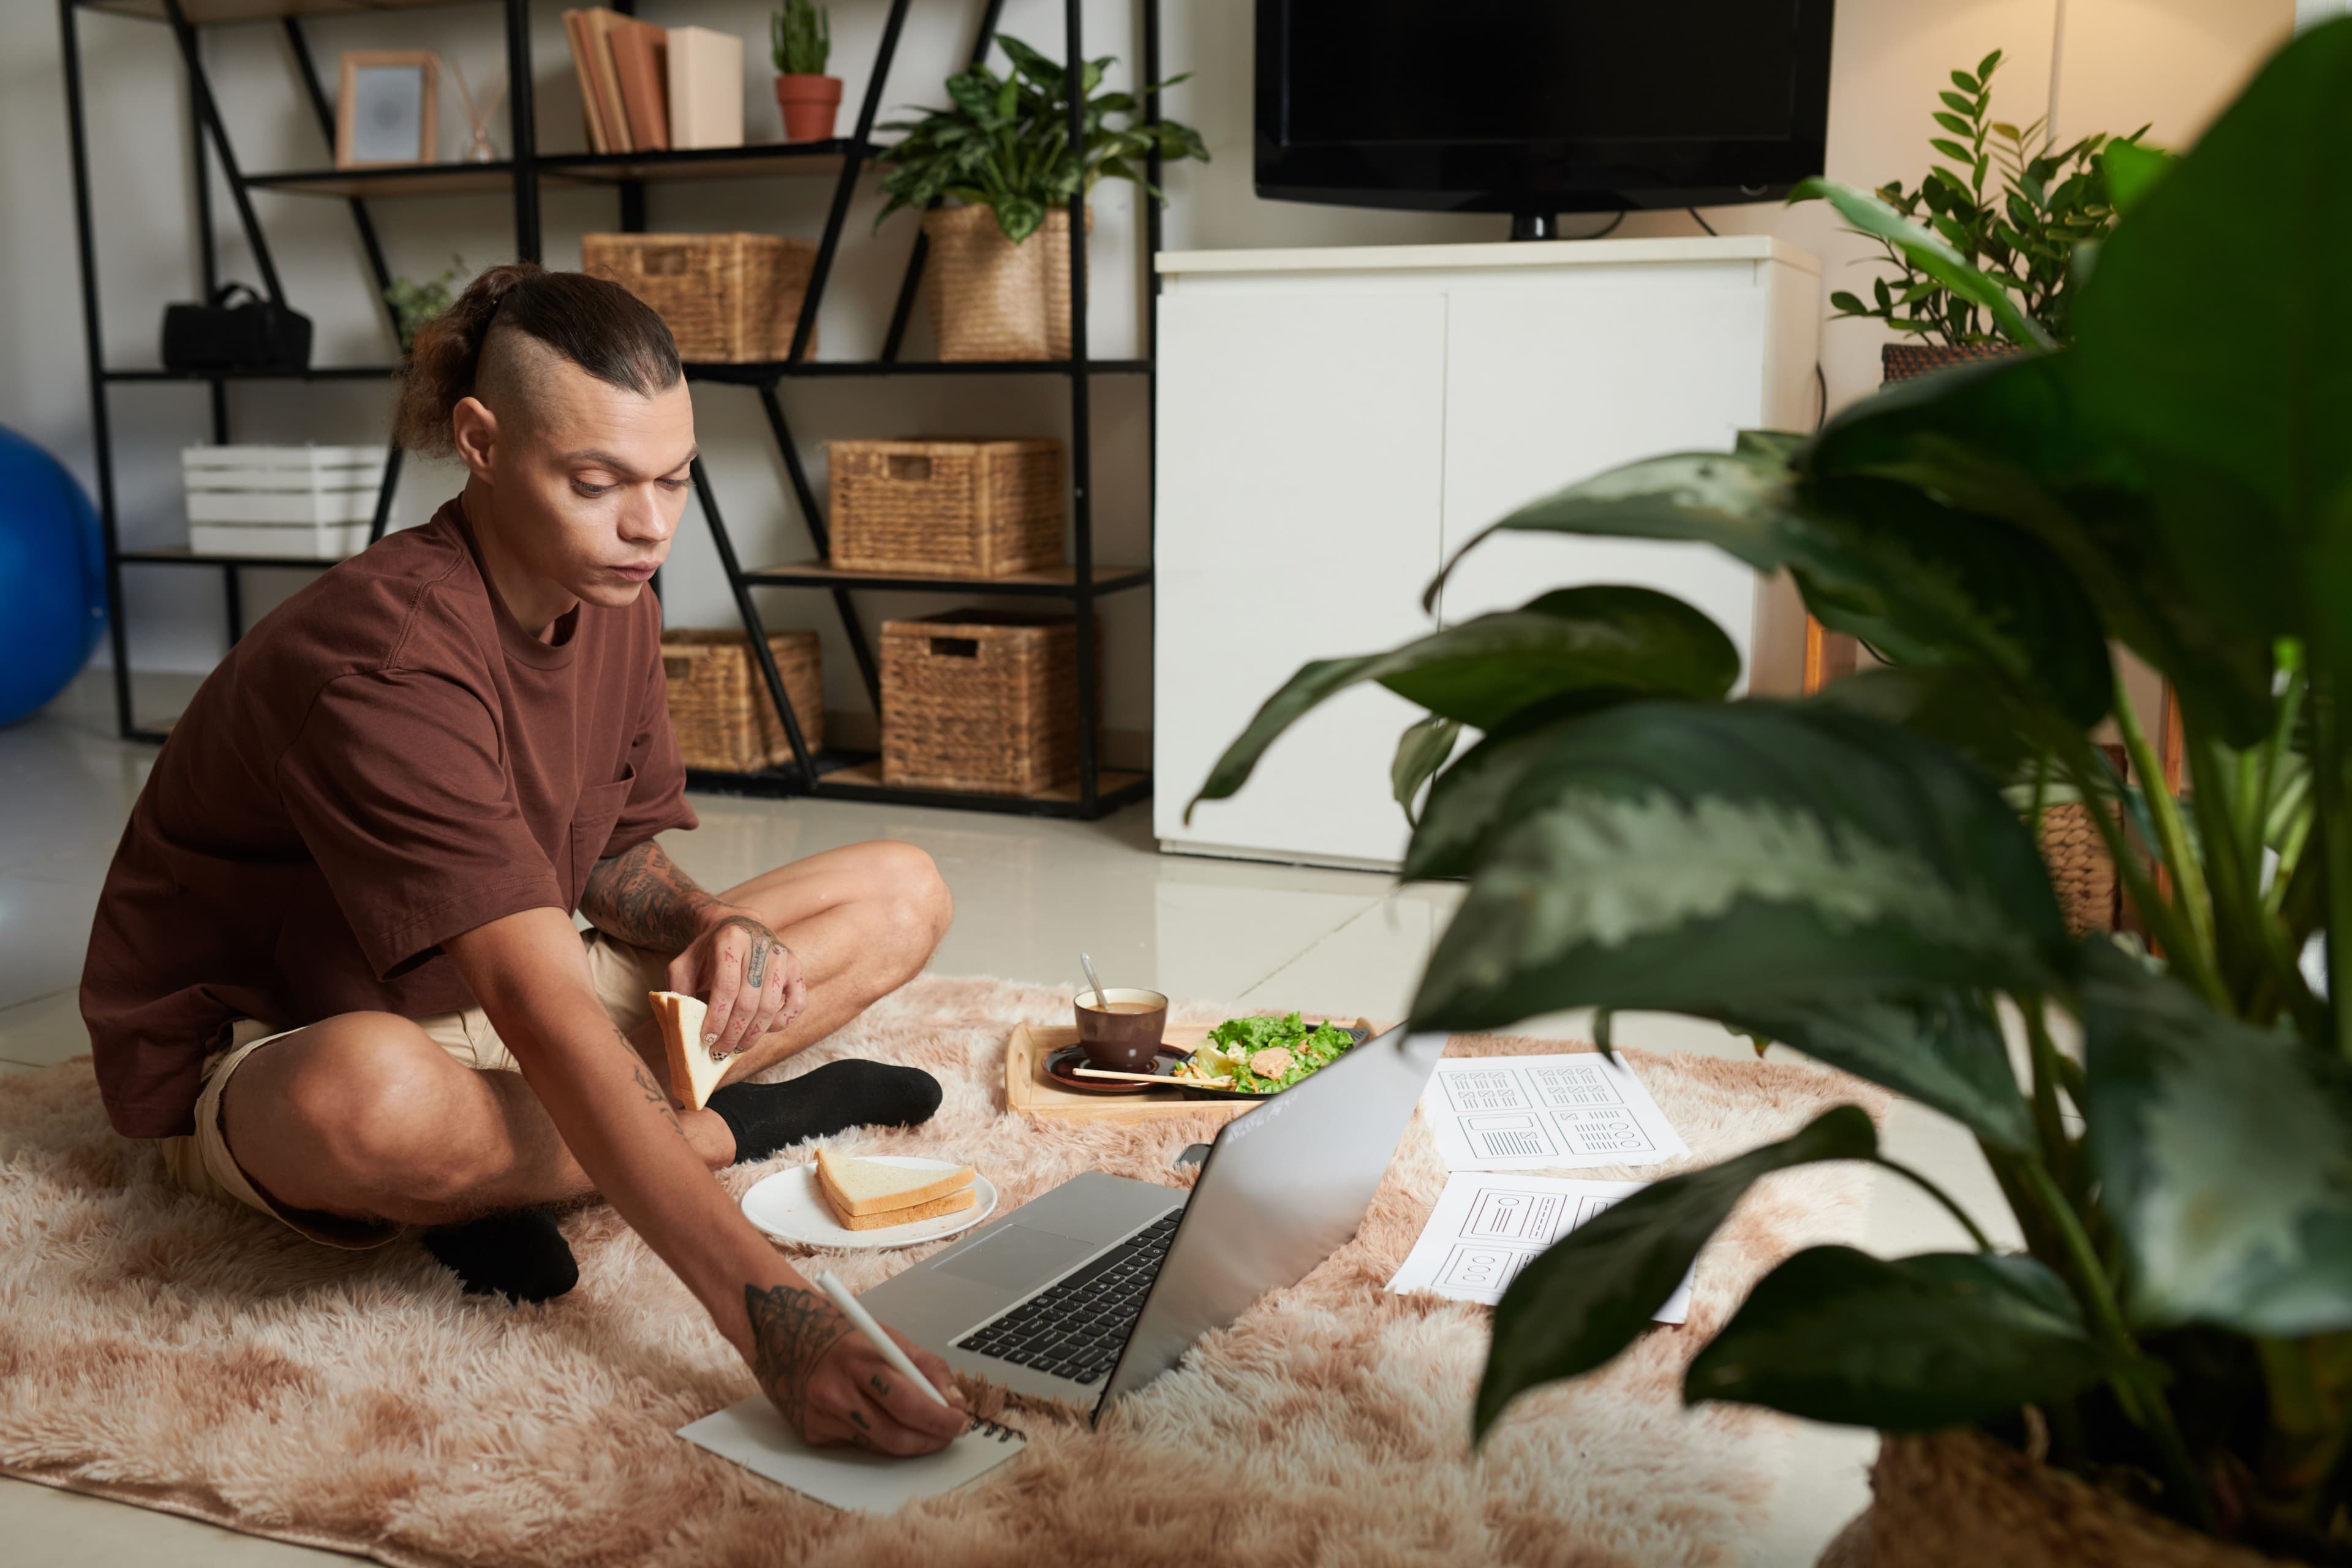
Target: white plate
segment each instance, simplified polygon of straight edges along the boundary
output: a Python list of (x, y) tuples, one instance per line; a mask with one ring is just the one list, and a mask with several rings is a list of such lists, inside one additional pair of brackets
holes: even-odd
[[(802, 1247), (848, 1249), (876, 1249), (915, 1245), (956, 1235), (985, 1219), (996, 1206), (997, 1192), (986, 1177), (975, 1175), (973, 1186), (977, 1201), (973, 1206), (910, 1224), (865, 1230), (853, 1230), (840, 1226), (818, 1188), (813, 1161), (764, 1178), (745, 1194), (740, 1203), (747, 1218), (774, 1239)], [(959, 1163), (908, 1156), (858, 1156), (884, 1165), (946, 1172), (962, 1168)]]

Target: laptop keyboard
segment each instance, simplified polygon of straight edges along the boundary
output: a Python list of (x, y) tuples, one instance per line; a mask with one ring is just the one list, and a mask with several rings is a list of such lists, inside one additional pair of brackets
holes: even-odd
[(1006, 1314), (954, 1341), (954, 1348), (1003, 1360), (1087, 1384), (1098, 1382), (1114, 1365), (1132, 1329), (1181, 1217), (1179, 1209)]

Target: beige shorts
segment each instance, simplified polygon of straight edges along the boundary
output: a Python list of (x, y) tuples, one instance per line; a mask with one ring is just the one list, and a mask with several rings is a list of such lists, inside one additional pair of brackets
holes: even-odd
[[(157, 1140), (169, 1182), (184, 1190), (247, 1205), (273, 1216), (310, 1240), (350, 1250), (374, 1247), (399, 1237), (405, 1227), (393, 1222), (356, 1219), (284, 1208), (257, 1188), (231, 1155), (220, 1120), (224, 1091), (231, 1075), (252, 1053), (293, 1033), (259, 1020), (236, 1019), (228, 1044), (207, 1058), (204, 1067), (194, 1135)], [(647, 992), (666, 988), (669, 956), (619, 942), (592, 929), (581, 932), (597, 996), (621, 1033), (631, 1033), (651, 1017)], [(520, 1065), (478, 1006), (414, 1019), (430, 1038), (457, 1061), (479, 1071), (515, 1071)]]

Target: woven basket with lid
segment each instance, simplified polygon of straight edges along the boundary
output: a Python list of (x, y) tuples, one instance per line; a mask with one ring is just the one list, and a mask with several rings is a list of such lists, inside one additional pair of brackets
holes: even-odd
[(1833, 1540), (1819, 1560), (1819, 1568), (2284, 1568), (2282, 1561), (2196, 1533), (1973, 1430), (1961, 1429), (1925, 1436), (1885, 1435), (1871, 1475), (1873, 1503)]
[[(1016, 611), (966, 609), (916, 620), (885, 622), (881, 629), (882, 766), (886, 784), (1025, 795), (1041, 794), (1076, 777), (1078, 712), (1076, 623), (1069, 616)], [(1100, 626), (1097, 621), (1095, 655), (1099, 668)]]
[(828, 444), (831, 562), (840, 567), (985, 578), (1057, 566), (1063, 563), (1064, 485), (1061, 444), (1054, 439), (924, 439), (920, 440), (840, 440)]
[[(737, 630), (672, 628), (664, 630), (660, 649), (667, 680), (669, 716), (684, 763), (688, 767), (724, 772), (751, 772), (793, 761), (792, 748), (745, 634)], [(767, 639), (806, 743), (813, 752), (824, 746), (823, 689), (819, 639), (814, 632), (783, 631), (770, 633)]]
[[(672, 331), (681, 359), (692, 363), (743, 363), (782, 359), (787, 355), (814, 262), (815, 247), (807, 241), (749, 233), (715, 234), (588, 234), (582, 240), (583, 270), (619, 283), (652, 307)], [(803, 358), (814, 358), (817, 341), (813, 328)]]

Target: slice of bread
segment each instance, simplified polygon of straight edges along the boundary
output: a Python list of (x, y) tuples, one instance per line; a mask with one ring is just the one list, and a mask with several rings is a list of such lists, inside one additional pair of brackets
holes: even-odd
[(827, 1196), (838, 1212), (861, 1216), (897, 1211), (930, 1202), (972, 1184), (975, 1173), (968, 1166), (944, 1172), (928, 1168), (908, 1168), (837, 1155), (828, 1149), (819, 1148), (816, 1157), (820, 1183), (829, 1187)]
[(838, 1194), (820, 1175), (819, 1186), (836, 1219), (845, 1228), (856, 1231), (866, 1231), (915, 1223), (976, 1206), (977, 1191), (970, 1185), (933, 1200), (904, 1208), (866, 1215), (845, 1213)]
[(714, 1058), (703, 1043), (702, 1035), (707, 1011), (706, 1004), (693, 997), (666, 990), (647, 994), (655, 1018), (659, 1024), (666, 1046), (670, 1089), (674, 1097), (695, 1110), (703, 1108), (730, 1065), (728, 1058)]

